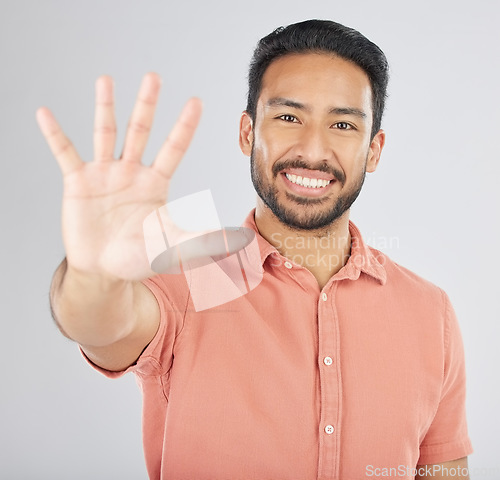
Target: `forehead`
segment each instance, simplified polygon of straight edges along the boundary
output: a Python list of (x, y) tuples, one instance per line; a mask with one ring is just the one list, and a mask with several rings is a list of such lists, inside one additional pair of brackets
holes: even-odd
[(366, 73), (355, 64), (329, 53), (309, 53), (291, 54), (280, 57), (272, 62), (264, 73), (258, 103), (265, 104), (270, 99), (276, 97), (288, 98), (313, 105), (343, 106), (356, 107), (370, 113), (372, 92), (370, 82)]

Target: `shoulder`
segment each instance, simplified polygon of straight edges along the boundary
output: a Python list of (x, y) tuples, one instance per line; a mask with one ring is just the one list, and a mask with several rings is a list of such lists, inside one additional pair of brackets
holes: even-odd
[(370, 246), (368, 246), (371, 253), (378, 263), (383, 266), (387, 279), (386, 284), (388, 288), (393, 289), (400, 294), (413, 295), (417, 295), (422, 299), (433, 300), (433, 303), (438, 302), (445, 308), (448, 301), (446, 293), (438, 286), (432, 282), (409, 269), (392, 260), (388, 255)]
[(189, 287), (186, 278), (183, 274), (159, 274), (142, 282), (154, 293), (156, 297), (160, 296), (165, 307), (172, 306), (176, 306), (178, 309), (186, 306), (189, 300)]

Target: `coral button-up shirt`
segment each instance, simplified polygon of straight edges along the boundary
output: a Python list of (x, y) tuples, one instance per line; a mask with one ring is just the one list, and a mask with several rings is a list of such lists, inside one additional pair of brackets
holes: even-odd
[[(351, 223), (351, 255), (345, 266), (321, 289), (310, 271), (281, 256), (276, 249), (258, 234), (252, 210), (243, 225), (256, 231), (260, 253), (259, 266), (264, 270), (261, 283), (249, 293), (224, 304), (200, 311), (193, 309), (187, 277), (180, 275), (159, 275), (146, 281), (161, 307), (161, 322), (157, 334), (136, 363), (125, 371), (133, 371), (143, 392), (143, 430), (146, 464), (151, 479), (172, 480), (250, 480), (289, 480), (387, 478), (414, 479), (416, 465), (439, 463), (467, 456), (472, 450), (467, 431), (465, 411), (465, 370), (463, 349), (459, 326), (448, 298), (442, 290), (395, 263), (379, 251), (365, 245), (357, 228)], [(125, 372), (110, 372), (97, 368), (108, 377), (118, 377)]]

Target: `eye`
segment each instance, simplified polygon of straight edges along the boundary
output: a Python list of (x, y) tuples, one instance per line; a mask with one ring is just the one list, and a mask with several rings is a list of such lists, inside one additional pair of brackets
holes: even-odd
[(288, 114), (285, 114), (278, 117), (277, 118), (289, 123), (297, 123), (298, 121), (296, 117), (292, 115)]
[(333, 123), (333, 127), (340, 130), (350, 130), (355, 128), (350, 124), (346, 122), (338, 122), (334, 124)]

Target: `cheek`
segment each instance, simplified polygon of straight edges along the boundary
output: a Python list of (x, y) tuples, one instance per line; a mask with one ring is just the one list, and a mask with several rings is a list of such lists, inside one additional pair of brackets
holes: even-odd
[(255, 158), (262, 165), (268, 166), (266, 165), (272, 166), (272, 163), (275, 161), (278, 149), (277, 146), (277, 142), (270, 138), (266, 138), (266, 135), (262, 135), (256, 134), (254, 138), (253, 149)]
[(369, 147), (367, 146), (360, 147), (359, 145), (356, 147), (352, 145), (346, 145), (342, 152), (337, 150), (338, 154), (337, 156), (339, 164), (346, 177), (347, 183), (353, 183), (358, 181), (360, 176), (364, 174), (366, 166), (366, 162), (369, 154)]
[(266, 164), (271, 165), (277, 161), (293, 157), (294, 146), (296, 142), (295, 134), (290, 132), (283, 132), (278, 129), (266, 129), (265, 133), (260, 131), (256, 136), (254, 146), (260, 152), (261, 158)]

